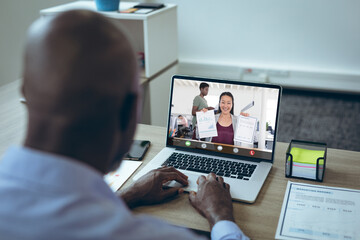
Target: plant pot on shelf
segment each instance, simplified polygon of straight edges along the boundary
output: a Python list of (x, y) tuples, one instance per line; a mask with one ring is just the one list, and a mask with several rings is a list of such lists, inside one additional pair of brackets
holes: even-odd
[(118, 11), (120, 2), (120, 0), (95, 0), (96, 7), (98, 11)]

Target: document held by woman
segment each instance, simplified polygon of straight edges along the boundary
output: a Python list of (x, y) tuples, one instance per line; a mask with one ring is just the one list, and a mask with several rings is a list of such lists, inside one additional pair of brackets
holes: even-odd
[(197, 121), (197, 125), (199, 133), (199, 137), (201, 138), (214, 137), (218, 136), (217, 130), (216, 128), (216, 124), (214, 110), (209, 110), (205, 112), (196, 112)]
[(241, 115), (237, 117), (237, 125), (235, 134), (234, 139), (236, 141), (247, 143), (252, 143), (254, 142), (254, 138), (255, 130), (257, 119), (253, 117), (249, 117), (241, 116)]

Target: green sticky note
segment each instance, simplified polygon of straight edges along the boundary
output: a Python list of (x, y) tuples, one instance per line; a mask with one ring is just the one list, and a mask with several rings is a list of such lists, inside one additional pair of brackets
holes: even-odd
[[(320, 157), (324, 157), (325, 151), (319, 150), (313, 150), (303, 149), (295, 147), (293, 147), (290, 152), (293, 157), (293, 162), (308, 164), (312, 164), (316, 165), (317, 159)], [(323, 160), (322, 158), (319, 162), (320, 165), (323, 165)]]

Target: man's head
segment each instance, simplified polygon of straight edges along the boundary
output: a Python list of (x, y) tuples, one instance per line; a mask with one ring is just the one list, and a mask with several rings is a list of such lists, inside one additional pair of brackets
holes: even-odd
[(204, 96), (206, 96), (208, 94), (209, 88), (209, 84), (208, 84), (204, 82), (202, 82), (199, 87), (200, 91), (200, 93)]
[(26, 45), (22, 90), (27, 102), (29, 117), (28, 127), (25, 146), (70, 157), (86, 163), (104, 173), (110, 170), (115, 165), (113, 159), (115, 155), (123, 154), (129, 149), (137, 122), (139, 86), (137, 76), (137, 65), (133, 50), (125, 35), (117, 28), (100, 15), (94, 12), (86, 11), (70, 11), (51, 18), (39, 19), (30, 27)]

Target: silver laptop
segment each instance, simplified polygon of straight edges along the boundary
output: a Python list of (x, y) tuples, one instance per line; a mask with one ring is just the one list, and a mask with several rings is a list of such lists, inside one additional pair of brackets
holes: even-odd
[[(273, 163), (278, 125), (279, 108), (282, 90), (280, 86), (264, 84), (232, 81), (176, 75), (172, 77), (167, 127), (166, 146), (133, 178), (136, 180), (151, 170), (164, 166), (173, 166), (189, 177), (189, 184), (184, 191), (197, 191), (196, 181), (200, 175), (206, 175), (211, 172), (223, 177), (230, 186), (232, 199), (251, 203), (255, 202), (259, 192), (269, 173)], [(208, 93), (205, 97), (208, 107), (213, 107), (214, 109), (192, 115), (192, 111), (194, 98), (200, 94), (200, 83), (209, 88)], [(222, 118), (229, 117), (229, 105), (233, 114), (231, 114), (232, 123), (226, 126), (218, 120), (220, 115), (224, 114)], [(173, 181), (168, 186), (175, 186), (179, 184)]]

